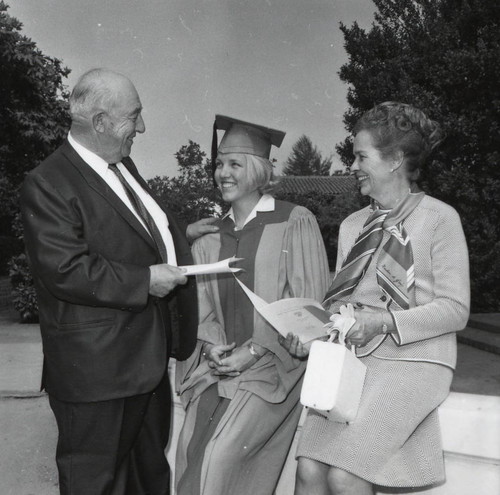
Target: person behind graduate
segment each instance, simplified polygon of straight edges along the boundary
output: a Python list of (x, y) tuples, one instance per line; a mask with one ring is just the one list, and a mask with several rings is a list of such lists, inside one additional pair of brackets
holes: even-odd
[[(351, 170), (358, 182), (361, 194), (371, 197), (371, 205), (351, 214), (340, 226), (336, 275), (325, 298), (324, 307), (335, 313), (346, 303), (354, 304), (356, 322), (346, 337), (346, 344), (357, 346), (356, 354), (368, 368), (357, 418), (351, 423), (333, 422), (310, 410), (297, 449), (298, 465), (295, 495), (365, 495), (374, 493), (374, 486), (412, 488), (441, 483), (445, 478), (442, 448), (437, 408), (448, 395), (457, 357), (456, 332), (464, 328), (468, 320), (470, 298), (468, 252), (459, 216), (452, 207), (420, 191), (414, 182), (432, 150), (442, 139), (441, 127), (414, 106), (396, 102), (384, 102), (365, 113), (354, 127), (354, 161)], [(305, 356), (308, 350), (289, 335), (283, 343), (295, 356)]]
[[(252, 304), (232, 274), (198, 276), (199, 322), (197, 348), (192, 357), (178, 368), (181, 401), (186, 410), (185, 420), (179, 439), (176, 464), (177, 495), (271, 495), (274, 491), (293, 439), (301, 411), (299, 397), (305, 362), (291, 356), (278, 342), (278, 333), (255, 312)], [(214, 128), (216, 156), (214, 178), (224, 200), (231, 205), (228, 213), (218, 222), (219, 233), (205, 235), (193, 244), (193, 255), (196, 263), (209, 263), (235, 256), (244, 259), (236, 265), (245, 270), (236, 276), (251, 290), (268, 302), (290, 297), (306, 297), (321, 300), (329, 284), (329, 269), (324, 245), (315, 217), (306, 208), (274, 199), (268, 192), (274, 182), (273, 167), (269, 160), (271, 145), (280, 146), (285, 133), (217, 114)], [(226, 131), (217, 149), (217, 128)]]

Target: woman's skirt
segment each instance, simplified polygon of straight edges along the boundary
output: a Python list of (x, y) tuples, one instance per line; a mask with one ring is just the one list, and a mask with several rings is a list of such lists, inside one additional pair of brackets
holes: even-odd
[(310, 409), (307, 416), (298, 445), (297, 457), (304, 457), (337, 467), (379, 486), (398, 487), (420, 487), (442, 482), (445, 478), (441, 438), (437, 408), (447, 398), (453, 374), (452, 369), (433, 363), (384, 360), (369, 356), (361, 360), (368, 367), (360, 407), (356, 418), (351, 424), (332, 422)]

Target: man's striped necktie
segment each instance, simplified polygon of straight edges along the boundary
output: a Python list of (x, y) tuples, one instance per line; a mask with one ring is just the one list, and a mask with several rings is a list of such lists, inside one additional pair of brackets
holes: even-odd
[(167, 264), (168, 260), (166, 247), (160, 232), (156, 223), (139, 196), (125, 178), (118, 168), (116, 164), (109, 164), (109, 169), (113, 171), (122, 184), (129, 199), (137, 213), (144, 222), (148, 229), (149, 233), (153, 239), (163, 262)]

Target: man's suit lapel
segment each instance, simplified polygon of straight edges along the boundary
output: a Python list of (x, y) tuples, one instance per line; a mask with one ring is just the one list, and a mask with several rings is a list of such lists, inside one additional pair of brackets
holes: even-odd
[(105, 199), (124, 219), (142, 238), (156, 250), (154, 241), (137, 218), (100, 176), (87, 164), (66, 140), (63, 146), (63, 152), (67, 158), (71, 165), (75, 167), (86, 181), (88, 185)]
[[(171, 319), (172, 325), (170, 331), (170, 356), (180, 360), (187, 359), (194, 351), (197, 341), (198, 316), (196, 282), (195, 277), (188, 277), (187, 284), (178, 286), (167, 297), (170, 313), (177, 315)], [(157, 198), (144, 179), (140, 175), (131, 158), (126, 158), (121, 161), (137, 181), (155, 200), (165, 213), (169, 223), (169, 229), (173, 238), (178, 265), (189, 265), (193, 263), (190, 247), (185, 236), (185, 232), (161, 201)]]
[(186, 259), (191, 260), (191, 251), (188, 243), (185, 237), (185, 232), (179, 225), (177, 221), (170, 212), (164, 205), (162, 201), (156, 196), (147, 183), (139, 173), (133, 161), (130, 157), (122, 159), (123, 164), (131, 174), (138, 182), (155, 200), (165, 213), (167, 217), (169, 225), (169, 229), (172, 235), (173, 240), (176, 253), (177, 260), (179, 264), (191, 264), (191, 261), (185, 262)]

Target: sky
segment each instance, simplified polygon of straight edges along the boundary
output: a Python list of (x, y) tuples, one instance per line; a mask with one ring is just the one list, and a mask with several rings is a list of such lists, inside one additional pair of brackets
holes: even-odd
[(276, 169), (279, 174), (295, 143), (303, 135), (308, 136), (324, 157), (332, 156), (335, 168), (342, 168), (334, 147), (348, 136), (341, 117), (347, 109), (347, 85), (339, 80), (338, 71), (347, 60), (339, 22), (350, 25), (355, 21), (363, 28), (370, 28), (375, 7), (371, 0), (34, 0), (7, 0), (9, 14), (23, 23), (22, 33), (33, 40), (44, 54), (58, 59), (72, 71), (65, 83), (71, 89), (81, 74), (94, 67), (107, 67), (125, 74), (135, 85), (142, 101), (146, 132), (136, 137), (131, 156), (145, 178), (177, 175), (177, 164), (174, 154), (191, 140), (199, 144), (203, 152), (210, 153), (214, 116), (220, 114), (282, 130), (287, 133), (280, 150), (273, 148), (271, 158), (276, 158)]

